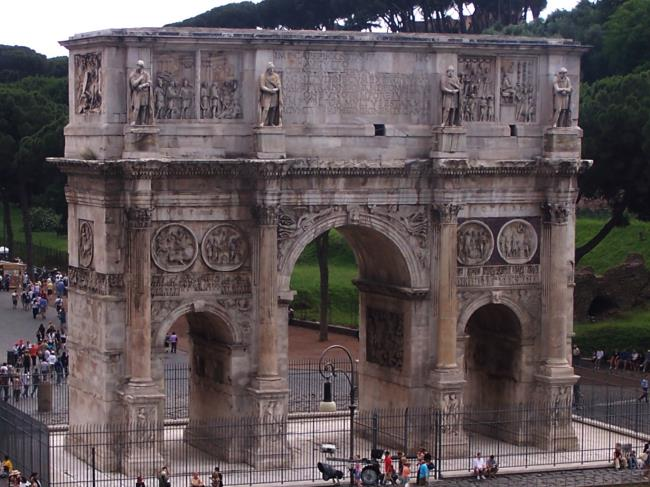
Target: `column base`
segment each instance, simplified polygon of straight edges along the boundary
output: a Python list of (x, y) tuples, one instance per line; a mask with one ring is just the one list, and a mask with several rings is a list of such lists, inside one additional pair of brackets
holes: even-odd
[(160, 157), (158, 138), (160, 131), (158, 127), (150, 125), (145, 126), (129, 125), (124, 128), (124, 149), (122, 157), (131, 159), (148, 158), (153, 158)]
[(119, 393), (122, 402), (125, 408), (125, 422), (128, 426), (123, 442), (127, 446), (124, 450), (124, 455), (121, 461), (121, 472), (130, 476), (155, 476), (160, 466), (164, 464), (163, 454), (164, 420), (164, 409), (165, 395), (160, 393), (158, 387), (153, 381), (136, 379), (128, 382), (124, 389)]
[(546, 129), (544, 134), (543, 145), (543, 157), (550, 159), (572, 159), (581, 157), (581, 142), (583, 131), (578, 127), (554, 127)]
[(468, 439), (465, 432), (463, 390), (465, 383), (462, 372), (458, 367), (442, 368), (438, 367), (431, 373), (430, 380), (432, 391), (432, 404), (440, 411), (439, 422), (441, 433), (441, 454), (443, 458), (456, 458), (466, 454), (468, 446)]
[(432, 148), (430, 152), (430, 157), (436, 159), (460, 159), (467, 158), (466, 149), (466, 128), (457, 126), (438, 126), (433, 128)]
[(265, 127), (256, 127), (254, 130), (256, 157), (259, 159), (281, 159), (286, 158), (286, 141), (284, 128), (278, 127)]
[(534, 397), (535, 401), (532, 405), (536, 411), (536, 417), (534, 433), (534, 443), (541, 448), (556, 451), (568, 451), (575, 450), (580, 446), (572, 422), (573, 386), (580, 377), (574, 375), (571, 367), (564, 367), (570, 371), (561, 376), (557, 375), (553, 377), (542, 375), (535, 375), (536, 386)]
[(250, 463), (256, 468), (287, 468), (290, 463), (290, 453), (287, 438), (288, 399), (289, 391), (285, 380), (278, 376), (270, 376), (268, 377), (256, 377), (253, 381), (252, 387), (248, 389), (251, 398), (253, 423), (251, 427), (247, 456)]

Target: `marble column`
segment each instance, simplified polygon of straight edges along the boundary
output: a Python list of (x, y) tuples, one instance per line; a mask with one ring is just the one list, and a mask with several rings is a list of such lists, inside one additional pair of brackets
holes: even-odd
[(572, 247), (568, 241), (570, 234), (568, 226), (570, 207), (566, 204), (547, 203), (542, 204), (543, 220), (541, 246), (542, 299), (542, 367), (544, 375), (573, 374), (567, 359), (567, 335), (571, 326), (572, 317), (568, 314), (572, 309), (566, 304), (572, 294), (571, 279), (573, 255), (568, 255)]
[(151, 375), (151, 208), (147, 206), (134, 206), (127, 209), (126, 220), (127, 253), (125, 274), (126, 278), (126, 341), (124, 350), (126, 362), (126, 376), (127, 382), (119, 394), (125, 407), (125, 422), (136, 426), (128, 434), (133, 436), (134, 443), (147, 437), (146, 447), (125, 451), (121, 462), (122, 472), (128, 475), (140, 474), (153, 475), (151, 459), (158, 459), (158, 463), (162, 462), (162, 448), (164, 403), (165, 397), (159, 390)]
[(259, 312), (258, 369), (257, 377), (266, 380), (278, 377), (279, 372), (277, 346), (277, 324), (274, 320), (278, 305), (277, 278), (277, 220), (278, 216), (276, 207), (258, 207), (259, 236), (259, 291), (258, 308)]
[(572, 234), (569, 230), (569, 226), (571, 208), (570, 204), (546, 202), (541, 207), (543, 215), (541, 246), (542, 299), (541, 334), (541, 362), (539, 372), (536, 376), (535, 398), (530, 403), (538, 408), (535, 432), (535, 443), (541, 447), (559, 451), (576, 449), (578, 445), (576, 434), (572, 426), (572, 387), (578, 379), (568, 361), (567, 338), (573, 318), (571, 310), (572, 288)]
[(457, 216), (462, 206), (454, 203), (435, 204), (433, 214), (436, 225), (433, 252), (432, 280), (434, 300), (433, 304), (437, 318), (435, 322), (435, 368), (432, 372), (430, 382), (432, 390), (432, 405), (441, 411), (442, 442), (444, 454), (450, 456), (461, 454), (467, 450), (467, 437), (464, 431), (462, 422), (464, 377), (457, 363), (457, 323), (458, 309), (457, 286)]
[(286, 379), (279, 375), (278, 339), (280, 322), (278, 318), (279, 306), (277, 264), (277, 236), (278, 210), (277, 206), (258, 206), (255, 211), (257, 219), (259, 234), (257, 301), (258, 313), (258, 328), (257, 371), (250, 388), (252, 410), (251, 414), (260, 418), (261, 422), (251, 431), (250, 452), (249, 457), (256, 467), (282, 467), (286, 465), (288, 454), (277, 445), (286, 445), (286, 426), (288, 410), (288, 388)]
[(437, 280), (437, 312), (436, 347), (436, 369), (457, 369), (456, 356), (456, 347), (458, 303), (456, 278), (457, 268), (457, 215), (462, 205), (448, 203), (437, 205), (435, 210), (438, 226), (438, 243), (436, 253), (437, 271), (433, 278)]

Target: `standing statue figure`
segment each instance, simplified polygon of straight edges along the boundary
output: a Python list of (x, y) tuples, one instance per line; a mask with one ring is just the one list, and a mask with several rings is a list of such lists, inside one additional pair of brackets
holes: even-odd
[(155, 119), (163, 119), (165, 115), (166, 106), (165, 105), (165, 95), (164, 80), (161, 78), (157, 78), (157, 85), (154, 90), (155, 108)]
[(555, 78), (553, 88), (553, 127), (571, 127), (571, 107), (570, 109), (572, 88), (570, 80), (567, 75), (567, 69), (562, 67)]
[(259, 87), (260, 89), (260, 110), (259, 127), (268, 126), (282, 126), (282, 102), (281, 81), (279, 75), (274, 70), (274, 64), (269, 62), (266, 70), (260, 77)]
[(210, 118), (217, 118), (221, 111), (221, 101), (220, 90), (217, 82), (215, 80), (210, 87), (209, 91), (210, 103)]
[(208, 91), (208, 87), (206, 82), (202, 82), (200, 88), (200, 115), (202, 119), (208, 118), (208, 116), (210, 109), (210, 105)]
[(183, 79), (180, 91), (181, 107), (180, 119), (186, 119), (193, 118), (191, 110), (192, 101), (194, 92), (187, 79)]
[(153, 99), (151, 82), (149, 74), (144, 69), (144, 61), (138, 59), (136, 69), (131, 72), (129, 76), (131, 125), (151, 125), (154, 121), (154, 116), (152, 103)]
[(176, 118), (177, 106), (177, 99), (179, 95), (177, 88), (176, 81), (172, 80), (167, 87), (166, 94), (166, 113), (165, 118), (169, 119)]
[(461, 84), (455, 73), (455, 67), (449, 66), (446, 72), (446, 77), (441, 78), (440, 86), (442, 97), (442, 126), (444, 127), (448, 125), (453, 126), (462, 126), (462, 117), (459, 111)]

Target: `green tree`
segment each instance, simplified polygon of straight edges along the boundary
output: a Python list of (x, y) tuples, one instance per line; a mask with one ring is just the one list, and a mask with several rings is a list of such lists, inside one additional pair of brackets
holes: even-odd
[(650, 2), (646, 0), (626, 0), (613, 13), (605, 24), (604, 43), (604, 53), (607, 57), (611, 71), (615, 74), (622, 74), (630, 72), (638, 66), (650, 63)]
[(631, 211), (643, 220), (650, 220), (650, 71), (619, 76), (607, 77), (583, 88), (581, 95), (581, 124), (584, 130), (584, 156), (594, 159), (594, 166), (580, 177), (581, 193), (586, 196), (606, 199), (612, 211), (610, 218), (601, 230), (586, 244), (576, 249), (576, 263), (599, 243), (614, 227), (626, 224), (625, 211)]

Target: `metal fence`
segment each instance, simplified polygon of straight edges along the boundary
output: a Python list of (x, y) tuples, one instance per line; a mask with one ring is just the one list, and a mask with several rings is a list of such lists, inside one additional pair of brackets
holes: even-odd
[[(187, 485), (194, 471), (207, 483), (215, 465), (219, 465), (228, 485), (280, 484), (297, 481), (322, 481), (316, 466), (318, 462), (327, 462), (346, 473), (350, 454), (350, 419), (346, 414), (335, 413), (330, 415), (296, 414), (286, 418), (224, 418), (164, 427), (144, 424), (112, 425), (108, 427), (76, 426), (67, 431), (52, 432), (49, 460), (53, 466), (50, 485), (59, 486), (93, 482), (97, 485), (129, 485), (139, 473), (149, 482), (154, 483), (156, 473), (163, 464), (168, 465), (173, 485)], [(650, 433), (650, 407), (635, 400), (585, 403), (580, 409), (573, 406), (522, 407), (500, 410), (468, 410), (449, 412), (427, 409), (360, 411), (354, 418), (354, 453), (369, 459), (372, 449), (390, 450), (394, 455), (399, 449), (412, 457), (420, 446), (430, 451), (436, 467), (433, 476), (438, 478), (451, 474), (469, 475), (472, 459), (478, 451), (495, 456), (501, 469), (552, 466), (573, 467), (610, 461), (614, 444), (621, 443), (625, 451), (635, 449), (640, 452), (646, 436)], [(322, 444), (335, 445), (336, 453), (321, 453)]]
[[(33, 259), (33, 264), (38, 268), (46, 267), (51, 270), (55, 268), (60, 269), (68, 269), (68, 255), (67, 251), (62, 251), (35, 244), (32, 245)], [(24, 261), (27, 254), (25, 242), (20, 241), (15, 241), (12, 249), (11, 250), (11, 258), (20, 257)]]
[(13, 462), (14, 468), (18, 469), (28, 477), (33, 472), (38, 472), (44, 486), (50, 484), (50, 471), (49, 464), (50, 440), (48, 427), (43, 423), (3, 401), (0, 401), (0, 454), (9, 456)]
[(15, 394), (14, 391), (8, 391), (6, 396), (0, 387), (0, 402), (4, 401), (5, 403), (37, 420), (50, 425), (68, 423), (68, 386), (64, 378), (58, 383), (55, 377), (46, 387), (49, 389), (48, 396), (51, 395), (51, 401), (48, 401), (51, 407), (39, 409), (39, 396), (41, 393), (41, 384), (29, 385), (25, 395), (24, 389)]
[[(351, 453), (369, 459), (372, 449), (390, 450), (394, 455), (399, 449), (412, 457), (420, 447), (431, 452), (436, 467), (432, 476), (468, 475), (472, 459), (478, 451), (495, 456), (502, 469), (553, 466), (574, 467), (611, 461), (613, 446), (619, 442), (625, 452), (640, 451), (650, 432), (650, 405), (633, 399), (595, 397), (565, 406), (555, 404), (544, 406), (532, 405), (500, 410), (467, 409), (461, 410), (412, 409), (361, 411), (354, 416), (354, 448), (350, 449), (350, 417), (344, 413), (321, 414), (299, 413), (284, 417), (242, 417), (183, 422), (165, 426), (144, 421), (135, 424), (79, 425), (49, 431), (44, 424), (15, 409), (10, 403), (0, 402), (0, 453), (10, 455), (18, 468), (25, 472), (40, 471), (44, 486), (100, 485), (105, 486), (132, 485), (138, 475), (143, 475), (148, 484), (155, 485), (155, 476), (163, 464), (169, 467), (173, 485), (187, 485), (194, 471), (207, 483), (215, 465), (219, 465), (228, 485), (278, 484), (295, 481), (320, 481), (321, 477), (316, 467), (318, 462), (327, 462), (346, 473)], [(320, 447), (324, 444), (335, 445), (335, 452), (323, 453)]]

